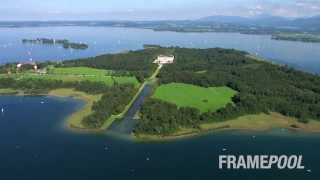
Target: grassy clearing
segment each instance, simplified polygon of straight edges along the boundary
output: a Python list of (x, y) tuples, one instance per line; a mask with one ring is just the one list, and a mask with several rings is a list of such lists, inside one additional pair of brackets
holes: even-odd
[(84, 107), (78, 111), (72, 114), (67, 118), (66, 125), (68, 127), (80, 129), (84, 129), (84, 128), (81, 122), (82, 122), (83, 118), (91, 114), (92, 112), (92, 107), (94, 102), (98, 101), (101, 97), (101, 95), (90, 95), (86, 93), (73, 90), (74, 89), (57, 89), (49, 92), (48, 95), (52, 96), (65, 97), (71, 97), (85, 101), (85, 103), (86, 103)]
[(113, 83), (124, 84), (132, 84), (136, 86), (140, 85), (138, 81), (135, 77), (131, 76), (127, 76), (117, 77), (110, 76), (82, 75), (71, 75), (55, 74), (51, 74), (41, 75), (34, 73), (21, 73), (19, 74), (14, 74), (10, 75), (2, 74), (1, 73), (0, 78), (10, 77), (14, 78), (18, 80), (39, 79), (56, 80), (61, 80), (65, 82), (82, 81), (100, 82), (105, 83), (105, 84), (111, 86), (115, 84)]
[(224, 107), (229, 103), (233, 103), (231, 99), (237, 92), (227, 87), (215, 87), (205, 88), (197, 86), (179, 83), (172, 83), (170, 84), (162, 85), (156, 89), (155, 94), (151, 97), (158, 99), (171, 103), (175, 104), (179, 107), (191, 107), (199, 109), (201, 112), (214, 111)]
[(84, 75), (101, 76), (108, 76), (112, 75), (113, 70), (104, 70), (92, 68), (86, 67), (72, 67), (68, 68), (53, 68), (52, 71), (50, 71), (51, 74), (66, 75)]

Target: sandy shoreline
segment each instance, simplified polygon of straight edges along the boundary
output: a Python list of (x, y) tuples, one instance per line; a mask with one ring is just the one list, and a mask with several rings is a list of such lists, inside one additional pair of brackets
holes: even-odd
[[(204, 135), (212, 132), (235, 131), (251, 131), (260, 132), (269, 131), (273, 129), (287, 129), (292, 131), (308, 133), (320, 133), (320, 121), (311, 120), (307, 123), (302, 123), (294, 118), (284, 116), (278, 113), (272, 113), (268, 114), (247, 115), (237, 118), (233, 120), (218, 122), (207, 123), (201, 124), (199, 129), (191, 128), (183, 128), (179, 131), (171, 135), (165, 136), (142, 134), (132, 134), (132, 135), (136, 141), (156, 141), (173, 140)], [(84, 106), (67, 117), (63, 123), (64, 128), (73, 132), (98, 133), (106, 129), (103, 128), (97, 129), (88, 129), (83, 126), (81, 122), (85, 116), (92, 114), (92, 107), (93, 103), (99, 100), (102, 95), (92, 95), (72, 89), (55, 89), (46, 94), (37, 94), (40, 96), (69, 97), (81, 100), (85, 102)], [(0, 89), (0, 95), (7, 95), (26, 96), (30, 94), (25, 94), (21, 91), (12, 89)]]
[(272, 113), (268, 114), (248, 115), (231, 120), (222, 122), (217, 122), (201, 124), (199, 129), (182, 129), (174, 134), (166, 136), (162, 136), (143, 134), (134, 134), (135, 140), (140, 141), (162, 141), (180, 139), (199, 136), (214, 132), (234, 131), (257, 132), (266, 132), (275, 129), (286, 129), (291, 131), (307, 133), (313, 134), (314, 133), (320, 133), (320, 121), (316, 121), (312, 120), (306, 124), (298, 122), (298, 120), (293, 118), (287, 117), (277, 113)]
[[(101, 97), (103, 95), (91, 95), (83, 92), (77, 91), (73, 89), (61, 88), (62, 89), (57, 89), (49, 91), (48, 93), (42, 94), (35, 94), (38, 96), (42, 96), (63, 97), (69, 97), (83, 101), (85, 102), (84, 106), (66, 117), (66, 118), (63, 123), (64, 128), (65, 128), (71, 131), (78, 132), (98, 132), (102, 130), (98, 129), (88, 129), (83, 126), (81, 122), (83, 118), (91, 114), (92, 112), (92, 107), (94, 102), (98, 101)], [(10, 89), (0, 89), (0, 95), (9, 95), (20, 96), (24, 96), (35, 95), (33, 94), (27, 94), (20, 90)]]

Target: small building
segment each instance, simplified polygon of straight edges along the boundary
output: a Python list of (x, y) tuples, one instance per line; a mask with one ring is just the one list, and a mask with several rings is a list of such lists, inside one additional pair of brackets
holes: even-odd
[[(19, 72), (23, 71), (32, 70), (37, 73), (42, 74), (47, 74), (42, 72), (44, 72), (43, 70), (39, 69), (39, 66), (34, 62), (28, 62), (26, 63), (20, 63), (16, 65), (16, 71)], [(45, 71), (46, 73), (46, 70)], [(40, 72), (42, 73), (39, 73)]]
[(174, 61), (175, 57), (173, 56), (167, 56), (161, 55), (157, 57), (157, 58), (153, 63), (161, 65), (166, 64), (172, 64)]

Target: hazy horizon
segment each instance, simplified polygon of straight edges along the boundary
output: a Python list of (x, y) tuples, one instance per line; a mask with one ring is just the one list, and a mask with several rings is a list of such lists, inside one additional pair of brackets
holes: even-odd
[(219, 1), (205, 0), (134, 0), (110, 0), (106, 1), (102, 0), (93, 0), (89, 1), (71, 0), (66, 1), (64, 0), (47, 1), (39, 0), (2, 0), (0, 10), (0, 21), (51, 21), (60, 20), (68, 21), (99, 20), (103, 21), (114, 20), (139, 20), (143, 21), (148, 20), (193, 20), (203, 17), (216, 15), (231, 16), (252, 17), (266, 14), (274, 16), (288, 17), (291, 18), (316, 16), (320, 14), (320, 1), (316, 0), (283, 0), (279, 1), (273, 0), (223, 0)]

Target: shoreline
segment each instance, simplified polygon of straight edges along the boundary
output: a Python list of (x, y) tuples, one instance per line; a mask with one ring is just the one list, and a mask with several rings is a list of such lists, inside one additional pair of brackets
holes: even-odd
[(112, 125), (114, 121), (124, 116), (131, 106), (144, 87), (145, 83), (139, 87), (138, 91), (135, 95), (131, 100), (129, 104), (127, 104), (124, 110), (120, 114), (114, 115), (107, 119), (100, 128), (92, 129), (84, 127), (81, 122), (84, 118), (92, 113), (91, 107), (92, 108), (94, 102), (98, 101), (102, 96), (102, 94), (96, 95), (91, 95), (81, 91), (77, 91), (71, 88), (62, 88), (51, 90), (47, 93), (31, 94), (26, 93), (22, 90), (18, 90), (10, 88), (0, 89), (0, 96), (4, 96), (8, 95), (15, 96), (41, 96), (64, 97), (68, 97), (83, 101), (85, 105), (74, 112), (68, 115), (64, 120), (62, 124), (63, 128), (69, 131), (76, 133), (100, 133), (107, 129)]
[(46, 95), (47, 96), (60, 97), (70, 97), (74, 99), (80, 100), (84, 102), (84, 105), (80, 108), (66, 117), (63, 122), (63, 127), (68, 130), (74, 132), (98, 132), (102, 130), (98, 129), (90, 129), (83, 127), (82, 122), (83, 118), (91, 114), (92, 113), (92, 109), (93, 103), (99, 100), (102, 96), (103, 95), (91, 95), (84, 92), (78, 91), (77, 91), (73, 89), (61, 88), (63, 89), (58, 89), (49, 91)]
[[(285, 129), (291, 131), (311, 134), (320, 133), (320, 121), (311, 120), (305, 124), (300, 122), (294, 118), (284, 116), (278, 113), (262, 114), (254, 115), (245, 115), (232, 120), (217, 122), (210, 122), (201, 124), (199, 128), (182, 128), (173, 134), (164, 136), (162, 135), (136, 134), (132, 133), (133, 140), (142, 142), (147, 141), (161, 141), (176, 140), (200, 136), (215, 132), (239, 131), (252, 132), (264, 132), (276, 129)], [(44, 94), (36, 94), (38, 96), (66, 97), (70, 97), (84, 102), (83, 106), (65, 118), (63, 122), (63, 128), (76, 133), (99, 133), (109, 127), (106, 125), (111, 125), (114, 120), (124, 115), (129, 105), (127, 107), (120, 115), (114, 115), (107, 120), (101, 128), (97, 129), (89, 129), (82, 126), (81, 122), (84, 117), (92, 113), (91, 108), (94, 102), (100, 99), (102, 95), (92, 95), (72, 89), (62, 88), (60, 89), (52, 90)], [(0, 89), (0, 95), (27, 96), (34, 94), (25, 94), (22, 90), (8, 89)], [(111, 122), (110, 119), (114, 119)]]
[(94, 102), (99, 100), (102, 96), (103, 95), (91, 95), (84, 92), (73, 90), (75, 89), (63, 88), (52, 90), (51, 89), (48, 93), (40, 94), (30, 94), (26, 93), (22, 90), (17, 90), (9, 88), (5, 89), (0, 89), (0, 96), (43, 96), (60, 97), (64, 98), (65, 97), (69, 97), (74, 99), (83, 101), (84, 103), (83, 107), (82, 107), (78, 109), (74, 112), (65, 117), (64, 121), (63, 122), (63, 128), (64, 128), (73, 132), (98, 132), (104, 129), (89, 129), (82, 126), (81, 122), (85, 116), (90, 115), (92, 112), (91, 108)]
[(113, 123), (115, 121), (120, 118), (124, 117), (141, 92), (145, 87), (150, 80), (154, 79), (159, 72), (162, 66), (158, 66), (156, 70), (148, 80), (141, 84), (137, 90), (137, 91), (133, 97), (122, 112), (118, 114), (112, 115), (107, 119), (105, 121), (100, 128), (91, 129), (83, 126), (81, 122), (82, 122), (83, 118), (91, 114), (92, 112), (92, 107), (94, 103), (102, 98), (102, 94), (96, 95), (91, 95), (87, 93), (76, 90), (72, 88), (62, 88), (50, 90), (49, 92), (43, 94), (39, 93), (35, 94), (26, 94), (23, 90), (19, 90), (11, 88), (0, 89), (0, 95), (26, 96), (31, 95), (42, 96), (65, 97), (70, 97), (76, 99), (81, 100), (85, 102), (84, 106), (66, 117), (63, 123), (64, 128), (73, 132), (88, 133), (99, 133), (103, 131), (108, 129)]
[(207, 123), (201, 124), (199, 129), (191, 128), (183, 128), (177, 132), (171, 135), (163, 136), (159, 135), (137, 134), (133, 134), (134, 140), (139, 142), (150, 141), (166, 141), (183, 139), (206, 135), (210, 133), (219, 132), (235, 131), (254, 132), (265, 132), (270, 131), (274, 129), (285, 129), (294, 132), (306, 133), (311, 134), (320, 134), (320, 121), (312, 120), (306, 124), (299, 122), (296, 118), (287, 117), (277, 113), (271, 113), (269, 114), (247, 115), (235, 119), (222, 122), (217, 122)]

